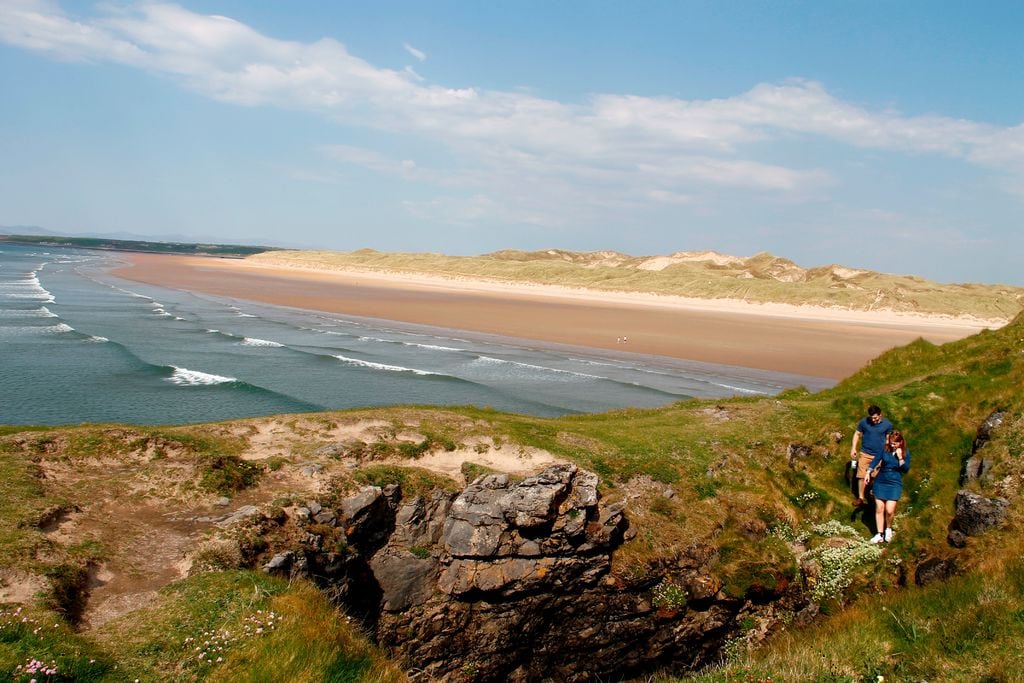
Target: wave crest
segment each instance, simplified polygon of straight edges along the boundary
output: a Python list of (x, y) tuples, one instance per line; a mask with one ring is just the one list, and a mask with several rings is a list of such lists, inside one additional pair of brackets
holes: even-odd
[(422, 376), (431, 375), (438, 375), (438, 373), (400, 366), (378, 363), (352, 358), (342, 355), (335, 355), (334, 357), (347, 364), (359, 367), (364, 367), (372, 369), (394, 372), (407, 372)]
[(274, 341), (245, 337), (240, 343), (241, 345), (257, 347), (263, 347), (280, 348), (284, 346), (283, 344)]
[(234, 382), (238, 380), (236, 378), (228, 377), (192, 370), (185, 368), (180, 368), (175, 366), (171, 375), (165, 380), (180, 386), (206, 386)]

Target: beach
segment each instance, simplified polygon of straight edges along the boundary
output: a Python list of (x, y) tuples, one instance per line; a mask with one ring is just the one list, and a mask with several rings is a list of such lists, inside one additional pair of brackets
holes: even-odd
[(235, 259), (134, 253), (122, 255), (128, 263), (113, 272), (118, 278), (160, 286), (282, 306), (497, 335), (519, 339), (699, 361), (835, 379), (845, 378), (882, 352), (922, 337), (935, 344), (964, 338), (998, 322), (875, 311), (847, 311), (817, 307), (762, 304), (629, 293), (610, 293), (538, 285), (446, 278), (427, 275), (313, 269)]

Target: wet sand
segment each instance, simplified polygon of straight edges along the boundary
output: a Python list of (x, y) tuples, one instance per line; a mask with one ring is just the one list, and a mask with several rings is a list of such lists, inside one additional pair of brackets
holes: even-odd
[(726, 302), (696, 302), (649, 295), (619, 295), (597, 292), (434, 278), (256, 265), (244, 260), (149, 254), (125, 254), (130, 264), (113, 272), (122, 278), (176, 289), (299, 308), (602, 349), (647, 354), (836, 379), (847, 376), (884, 351), (922, 337), (937, 344), (962, 338), (982, 329), (983, 324), (947, 319), (864, 312), (843, 312), (807, 307), (736, 306)]

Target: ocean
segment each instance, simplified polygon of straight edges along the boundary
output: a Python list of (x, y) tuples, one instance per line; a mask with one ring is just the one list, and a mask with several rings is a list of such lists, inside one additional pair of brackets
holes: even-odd
[(52, 425), (97, 422), (179, 424), (274, 414), (405, 404), (472, 405), (541, 416), (659, 406), (690, 398), (774, 394), (787, 387), (802, 385), (816, 391), (833, 383), (827, 379), (625, 353), (587, 349), (275, 306), (128, 282), (109, 273), (124, 258), (117, 253), (1, 244), (0, 249), (0, 424)]

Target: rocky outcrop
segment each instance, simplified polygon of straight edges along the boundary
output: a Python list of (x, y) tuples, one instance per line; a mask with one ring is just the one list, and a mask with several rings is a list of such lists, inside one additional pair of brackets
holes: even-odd
[[(967, 537), (979, 535), (992, 528), (1001, 524), (1008, 513), (1009, 501), (1001, 497), (989, 498), (966, 489), (961, 489), (957, 494), (954, 502), (955, 510), (954, 517), (950, 524), (947, 540), (952, 547), (962, 548), (966, 546)], [(961, 486), (976, 482), (983, 485), (987, 482), (994, 461), (986, 455), (986, 447), (1005, 420), (1005, 412), (998, 410), (992, 412), (980, 426), (973, 442), (971, 455), (965, 463), (961, 476)]]
[[(976, 536), (1002, 523), (1008, 513), (1009, 501), (1004, 498), (988, 498), (966, 490), (962, 490), (957, 493), (955, 501), (955, 514), (950, 527), (949, 541), (953, 546), (962, 547), (962, 543), (957, 542), (964, 536)], [(958, 537), (955, 532), (963, 535)]]
[(928, 557), (917, 564), (914, 574), (914, 583), (918, 586), (924, 586), (937, 581), (943, 581), (948, 579), (957, 573), (958, 567), (955, 558), (949, 557)]
[(629, 531), (623, 503), (605, 505), (599, 500), (597, 475), (567, 464), (554, 466), (518, 483), (505, 474), (483, 474), (457, 495), (438, 491), (429, 496), (404, 498), (396, 487), (367, 487), (329, 506), (312, 500), (290, 511), (284, 535), (265, 552), (264, 571), (312, 578), (350, 611), (359, 613), (378, 641), (425, 679), (458, 681), (533, 680), (587, 681), (670, 664), (690, 668), (710, 661), (727, 639), (740, 632), (740, 612), (746, 617), (759, 606), (726, 593), (711, 569), (718, 557), (714, 548), (700, 546), (633, 581), (612, 573), (612, 555)]
[(1004, 412), (996, 410), (989, 415), (979, 428), (972, 445), (972, 455), (966, 462), (961, 477), (961, 486), (977, 480), (985, 481), (993, 463), (991, 458), (986, 458), (984, 448), (992, 438), (993, 432), (1003, 424), (1004, 418)]

